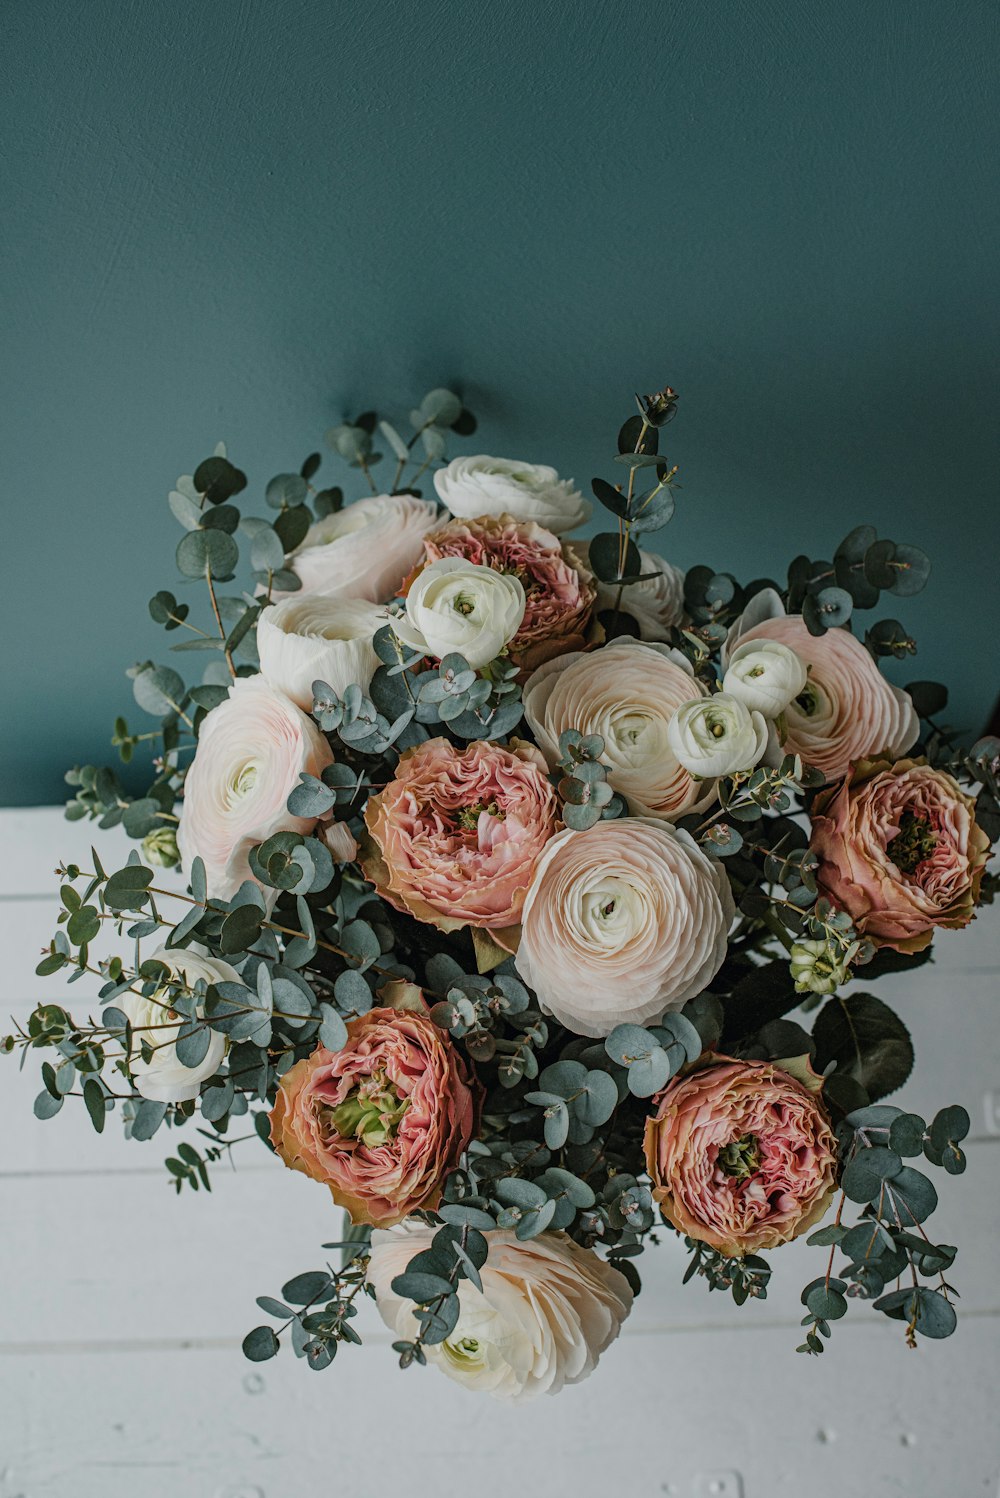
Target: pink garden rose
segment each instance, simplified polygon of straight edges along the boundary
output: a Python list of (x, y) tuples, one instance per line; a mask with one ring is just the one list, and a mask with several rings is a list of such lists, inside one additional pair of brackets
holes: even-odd
[(988, 837), (975, 821), (974, 802), (948, 773), (932, 768), (923, 760), (906, 759), (893, 765), (886, 761), (862, 762), (846, 780), (822, 792), (813, 803), (810, 845), (819, 858), (818, 883), (833, 902), (848, 913), (861, 933), (875, 942), (903, 952), (916, 952), (928, 946), (937, 927), (963, 928), (972, 918), (990, 848)]
[[(434, 502), (407, 495), (375, 495), (360, 500), (316, 521), (285, 563), (301, 580), (302, 592), (334, 597), (364, 599), (376, 603), (387, 603), (398, 595), (404, 579), (421, 557), (424, 535), (435, 525), (438, 512)], [(273, 598), (285, 596), (275, 590)]]
[(837, 1144), (818, 1097), (821, 1081), (804, 1062), (743, 1062), (712, 1056), (672, 1082), (658, 1096), (656, 1113), (647, 1120), (645, 1135), (646, 1164), (662, 1214), (679, 1232), (728, 1256), (739, 1257), (775, 1247), (811, 1229), (822, 1218), (835, 1191)]
[(908, 694), (887, 681), (862, 643), (843, 628), (832, 628), (821, 636), (811, 636), (801, 615), (783, 615), (762, 620), (737, 638), (740, 645), (753, 640), (775, 640), (791, 648), (809, 668), (806, 687), (786, 708), (783, 747), (823, 773), (827, 780), (840, 779), (854, 761), (884, 753), (894, 759), (911, 747), (919, 733), (919, 721)]
[(345, 1049), (335, 1053), (320, 1047), (284, 1074), (270, 1118), (272, 1143), (285, 1164), (328, 1186), (334, 1201), (347, 1210), (354, 1222), (388, 1227), (421, 1208), (432, 1210), (439, 1202), (443, 1181), (471, 1140), (475, 1124), (475, 1099), (466, 1068), (457, 1050), (426, 1013), (383, 1006), (349, 1021)]
[(393, 782), (368, 802), (364, 816), (371, 841), (362, 856), (362, 869), (384, 899), (418, 919), (446, 931), (467, 925), (497, 929), (517, 924), (538, 856), (556, 828), (558, 804), (541, 756), (531, 745), (516, 742), (504, 747), (480, 739), (459, 750), (443, 737), (407, 749), (400, 757)]
[(515, 520), (511, 515), (452, 521), (431, 532), (423, 543), (429, 561), (452, 555), (517, 576), (524, 590), (526, 605), (522, 623), (508, 646), (512, 659), (527, 672), (555, 655), (584, 648), (596, 594), (593, 575), (583, 563), (570, 563), (556, 535), (533, 522)]

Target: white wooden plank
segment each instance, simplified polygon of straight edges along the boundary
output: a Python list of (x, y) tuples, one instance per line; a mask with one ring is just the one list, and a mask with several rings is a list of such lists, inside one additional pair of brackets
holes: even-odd
[(140, 846), (119, 828), (101, 830), (96, 822), (87, 820), (72, 822), (66, 820), (61, 806), (0, 809), (0, 845), (7, 855), (0, 862), (0, 896), (26, 897), (49, 894), (56, 884), (55, 869), (60, 862), (74, 862), (84, 868), (91, 868), (91, 845), (96, 846), (104, 866), (109, 872), (125, 863), (130, 850)]
[(817, 1498), (996, 1498), (995, 1391), (1000, 1368), (996, 1322), (970, 1320), (952, 1340), (908, 1354), (886, 1324), (838, 1330), (833, 1348), (819, 1361), (798, 1357), (780, 1330), (738, 1339), (720, 1332), (634, 1338), (611, 1347), (591, 1379), (552, 1398), (513, 1408), (463, 1390), (429, 1369), (397, 1373), (387, 1348), (372, 1345), (345, 1351), (331, 1368), (316, 1376), (285, 1353), (256, 1370), (230, 1350), (33, 1356), (0, 1359), (0, 1408), (5, 1432), (0, 1465), (0, 1498), (227, 1498), (301, 1498), (302, 1494), (404, 1492), (417, 1498), (474, 1488), (477, 1498), (507, 1498), (514, 1483), (527, 1493), (590, 1496), (626, 1490), (638, 1498)]

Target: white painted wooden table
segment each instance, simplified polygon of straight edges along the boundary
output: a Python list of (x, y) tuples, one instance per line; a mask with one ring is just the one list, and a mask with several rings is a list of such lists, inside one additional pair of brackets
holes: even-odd
[[(588, 1383), (515, 1410), (467, 1393), (428, 1369), (398, 1373), (381, 1324), (365, 1310), (368, 1341), (316, 1375), (284, 1349), (277, 1360), (255, 1369), (239, 1353), (240, 1337), (261, 1318), (253, 1298), (323, 1260), (318, 1246), (339, 1232), (326, 1192), (247, 1143), (234, 1171), (216, 1167), (213, 1193), (174, 1196), (162, 1164), (171, 1137), (126, 1145), (114, 1116), (100, 1139), (77, 1106), (42, 1125), (31, 1116), (38, 1071), (0, 1057), (0, 1498), (303, 1498), (307, 1494), (385, 1495), (395, 1484), (411, 1498), (461, 1490), (451, 1460), (475, 1461), (475, 1498), (546, 1491), (556, 1498), (623, 1491), (640, 1498), (800, 1498), (971, 1498), (998, 1493), (1000, 1149), (1000, 914), (988, 912), (969, 932), (943, 935), (934, 967), (879, 987), (913, 1030), (919, 1062), (899, 1101), (926, 1113), (960, 1100), (974, 1117), (967, 1175), (936, 1180), (942, 1199), (935, 1231), (961, 1248), (952, 1277), (962, 1293), (959, 1332), (948, 1342), (907, 1351), (898, 1325), (855, 1305), (821, 1361), (796, 1355), (799, 1288), (822, 1268), (823, 1252), (797, 1244), (774, 1255), (771, 1296), (740, 1311), (725, 1297), (679, 1283), (685, 1256), (671, 1243), (642, 1260), (645, 1289), (622, 1336)], [(0, 812), (4, 1011), (24, 1016), (40, 997), (84, 999), (84, 986), (33, 977), (39, 949), (54, 929), (54, 867), (60, 858), (84, 862), (93, 839), (111, 868), (126, 839), (63, 821), (57, 809)], [(948, 1030), (947, 1052), (931, 1067), (934, 1040)]]

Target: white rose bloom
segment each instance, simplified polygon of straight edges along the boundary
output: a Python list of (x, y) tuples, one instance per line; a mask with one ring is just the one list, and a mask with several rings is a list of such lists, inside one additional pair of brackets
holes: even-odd
[(318, 776), (334, 756), (314, 721), (260, 675), (234, 680), (227, 699), (209, 712), (203, 722), (194, 758), (186, 776), (177, 837), (183, 870), (188, 876), (195, 856), (200, 856), (205, 864), (209, 896), (229, 900), (244, 880), (251, 878), (248, 860), (249, 848), (282, 829), (311, 833), (315, 820), (294, 817), (287, 811), (286, 800), (302, 772)]
[(586, 522), (592, 509), (571, 481), (560, 479), (555, 469), (547, 466), (480, 455), (455, 459), (434, 474), (435, 487), (442, 502), (454, 516), (466, 519), (506, 515), (525, 522), (533, 521), (560, 536)]
[[(620, 612), (633, 618), (638, 625), (640, 638), (645, 641), (663, 640), (668, 629), (681, 624), (684, 617), (684, 572), (655, 553), (640, 550), (640, 570), (645, 580), (624, 586), (621, 593)], [(617, 584), (599, 583), (596, 611), (614, 610), (618, 597)]]
[(731, 654), (723, 682), (723, 691), (741, 701), (749, 709), (771, 719), (777, 718), (806, 687), (807, 668), (800, 656), (790, 647), (775, 640), (762, 639), (739, 644)]
[(713, 779), (751, 769), (761, 760), (768, 748), (769, 739), (767, 723), (759, 712), (749, 710), (737, 697), (722, 692), (685, 703), (677, 710), (667, 727), (667, 736), (676, 759), (694, 776)]
[(453, 652), (460, 653), (475, 670), (494, 660), (517, 632), (523, 619), (526, 605), (524, 589), (516, 577), (458, 557), (447, 556), (430, 563), (418, 574), (407, 593), (404, 613), (389, 620), (398, 639), (409, 648), (440, 659)]
[(668, 1011), (678, 1009), (710, 984), (726, 956), (728, 932), (735, 908), (725, 868), (705, 855), (688, 834), (651, 818), (624, 818), (600, 822), (584, 832), (561, 832), (547, 844), (538, 860), (523, 910), (521, 939), (515, 961), (518, 973), (535, 992), (543, 1009), (576, 1035), (607, 1036), (619, 1023), (654, 1024)]
[[(170, 1024), (177, 1016), (165, 1005), (165, 987), (147, 998), (132, 992), (121, 993), (115, 1000), (115, 1006), (125, 1014), (133, 1028), (133, 1042), (128, 1064), (137, 1091), (146, 1099), (165, 1103), (187, 1101), (198, 1097), (202, 1083), (217, 1072), (225, 1053), (226, 1043), (224, 1035), (211, 1030), (208, 1049), (202, 1062), (195, 1068), (185, 1067), (176, 1056), (176, 1040), (182, 1021)], [(174, 976), (193, 988), (199, 979), (209, 985), (221, 982), (241, 982), (240, 977), (228, 963), (185, 949), (161, 949), (151, 956), (166, 966)], [(144, 1039), (154, 1050), (148, 1063), (141, 1058), (141, 1044)]]
[(256, 627), (261, 674), (301, 708), (309, 712), (313, 701), (312, 683), (318, 679), (326, 682), (339, 696), (354, 681), (366, 692), (379, 663), (371, 639), (387, 619), (385, 608), (362, 599), (293, 594), (263, 611)]
[[(509, 1230), (489, 1233), (489, 1255), (481, 1269), (482, 1293), (467, 1280), (459, 1282), (460, 1316), (446, 1341), (424, 1347), (428, 1361), (465, 1388), (486, 1392), (497, 1399), (521, 1402), (540, 1394), (553, 1394), (586, 1378), (617, 1334), (632, 1305), (632, 1292), (623, 1275), (590, 1250), (579, 1245), (562, 1232), (548, 1231), (522, 1243)], [(374, 1231), (368, 1273), (382, 1319), (398, 1338), (411, 1339), (418, 1330), (411, 1303), (392, 1293), (391, 1282), (417, 1253), (430, 1248), (435, 1228), (409, 1227), (403, 1231)]]
[(702, 689), (685, 658), (661, 645), (643, 643), (631, 637), (619, 637), (597, 651), (568, 653), (542, 665), (529, 677), (522, 694), (526, 719), (551, 770), (560, 758), (559, 739), (562, 732), (574, 728), (585, 735), (598, 734), (604, 738), (603, 761), (610, 766), (609, 783), (627, 802), (632, 813), (674, 820), (707, 807), (715, 797), (715, 786), (696, 782), (675, 755), (667, 730), (674, 713)]
[(368, 600), (383, 604), (398, 595), (403, 581), (423, 556), (423, 536), (440, 521), (436, 503), (406, 495), (380, 495), (367, 497), (313, 523), (299, 547), (288, 557), (286, 565), (300, 578), (303, 592)]

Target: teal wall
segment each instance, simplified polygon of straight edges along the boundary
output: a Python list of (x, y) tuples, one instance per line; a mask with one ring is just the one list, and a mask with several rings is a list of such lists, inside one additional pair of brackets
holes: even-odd
[(683, 394), (670, 445), (685, 482), (677, 519), (659, 540), (675, 561), (771, 572), (803, 546), (819, 554), (862, 519), (933, 552), (936, 569), (926, 593), (903, 608), (923, 648), (899, 676), (949, 675), (955, 721), (978, 728), (996, 693), (995, 653), (981, 622), (995, 593), (998, 349), (997, 6), (971, 0), (422, 0), (6, 0), (0, 58), (4, 175), (0, 212), (3, 311), (0, 368), (4, 679), (0, 799), (10, 804), (58, 799), (67, 762), (106, 758), (110, 720), (132, 697), (122, 668), (165, 647), (144, 609), (149, 594), (173, 583), (174, 524), (163, 501), (173, 479), (224, 437), (235, 460), (259, 481), (299, 461), (336, 416), (373, 399), (398, 412), (428, 385), (457, 380), (483, 421), (476, 448), (553, 462), (585, 483), (599, 467), (632, 391), (671, 381)]

